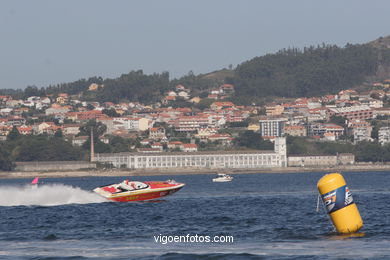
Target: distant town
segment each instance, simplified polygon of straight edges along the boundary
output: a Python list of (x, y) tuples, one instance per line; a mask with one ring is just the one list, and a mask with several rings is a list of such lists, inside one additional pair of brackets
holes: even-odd
[[(235, 93), (235, 87), (231, 84), (223, 84), (209, 92), (207, 99), (213, 100), (207, 108), (197, 111), (189, 107), (174, 108), (169, 106), (172, 101), (181, 100), (191, 103), (200, 103), (202, 98), (192, 95), (190, 89), (180, 84), (168, 91), (160, 102), (146, 105), (138, 102), (105, 103), (81, 101), (78, 96), (65, 93), (40, 97), (31, 96), (22, 101), (7, 95), (0, 96), (1, 107), (0, 112), (0, 140), (5, 141), (11, 132), (17, 130), (19, 135), (28, 136), (40, 135), (51, 136), (57, 135), (75, 147), (80, 147), (90, 139), (90, 135), (81, 135), (80, 128), (93, 121), (105, 126), (104, 133), (99, 134), (98, 138), (101, 143), (109, 144), (113, 137), (135, 140), (119, 153), (96, 153), (91, 160), (112, 165), (116, 167), (134, 168), (185, 167), (189, 166), (218, 168), (239, 167), (243, 168), (321, 165), (353, 164), (355, 160), (354, 154), (331, 152), (334, 154), (312, 155), (294, 155), (294, 151), (289, 152), (287, 160), (287, 149), (276, 146), (286, 146), (285, 137), (298, 137), (304, 140), (328, 143), (341, 142), (355, 144), (362, 142), (376, 142), (383, 146), (390, 143), (390, 128), (387, 120), (390, 114), (390, 107), (386, 106), (390, 93), (390, 79), (382, 81), (373, 83), (371, 90), (361, 92), (351, 89), (342, 90), (336, 95), (326, 95), (319, 97), (290, 99), (270, 102), (261, 107), (254, 105), (240, 106), (225, 100)], [(249, 154), (243, 149), (237, 149), (236, 142), (242, 132), (254, 132), (265, 142), (275, 143), (275, 147), (267, 159), (264, 154), (258, 153), (253, 159), (243, 158), (240, 163), (240, 154)], [(88, 91), (97, 91), (105, 86), (93, 83), (89, 86)], [(197, 153), (198, 157), (194, 156), (182, 158), (187, 153)], [(218, 154), (223, 157), (209, 161)], [(140, 155), (149, 157), (153, 159), (142, 159)]]

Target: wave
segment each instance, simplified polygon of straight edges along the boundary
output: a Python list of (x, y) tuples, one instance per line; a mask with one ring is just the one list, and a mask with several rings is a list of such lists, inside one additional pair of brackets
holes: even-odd
[(0, 206), (53, 206), (69, 204), (80, 204), (97, 203), (106, 202), (107, 200), (94, 193), (91, 191), (82, 190), (81, 188), (60, 184), (49, 184), (37, 186), (27, 185), (22, 187), (12, 186), (0, 186)]

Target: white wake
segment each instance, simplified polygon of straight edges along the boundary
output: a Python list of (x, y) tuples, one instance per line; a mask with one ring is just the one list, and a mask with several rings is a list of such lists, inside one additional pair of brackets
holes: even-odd
[(0, 186), (0, 206), (30, 206), (34, 205), (47, 206), (52, 206), (68, 204), (82, 204), (106, 202), (107, 200), (91, 191), (82, 190), (81, 188), (60, 184), (46, 184), (35, 187), (28, 185), (22, 187), (12, 186)]

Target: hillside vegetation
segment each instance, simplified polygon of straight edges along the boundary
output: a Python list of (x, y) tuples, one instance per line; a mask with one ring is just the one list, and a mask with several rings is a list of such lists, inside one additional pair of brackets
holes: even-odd
[(322, 46), (306, 48), (304, 50), (294, 49), (281, 50), (277, 53), (255, 58), (243, 63), (237, 67), (234, 77), (227, 80), (236, 86), (236, 96), (249, 97), (253, 99), (270, 96), (285, 97), (298, 97), (317, 96), (329, 93), (334, 93), (344, 89), (352, 88), (363, 83), (367, 77), (376, 75), (379, 65), (390, 66), (390, 49), (380, 49), (367, 45), (349, 45), (343, 48), (335, 46)]

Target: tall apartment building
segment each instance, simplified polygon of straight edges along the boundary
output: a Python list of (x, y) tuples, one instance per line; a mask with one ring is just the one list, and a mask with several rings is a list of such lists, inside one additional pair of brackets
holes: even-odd
[(259, 120), (260, 128), (260, 132), (261, 136), (272, 137), (279, 137), (284, 136), (284, 125), (286, 121), (286, 119), (282, 118), (264, 118)]

